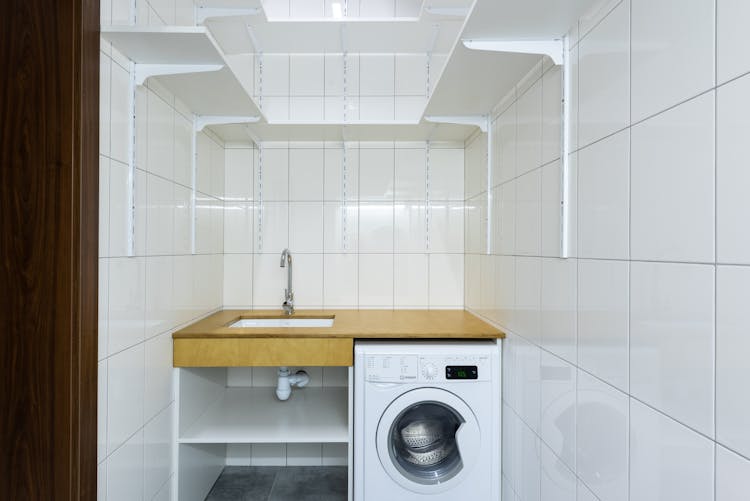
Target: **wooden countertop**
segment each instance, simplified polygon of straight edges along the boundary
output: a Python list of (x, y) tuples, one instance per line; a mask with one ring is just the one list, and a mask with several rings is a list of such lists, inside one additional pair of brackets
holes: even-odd
[(242, 318), (277, 318), (283, 315), (282, 310), (223, 310), (173, 333), (173, 366), (178, 367), (292, 366), (351, 366), (353, 362), (353, 339), (496, 339), (505, 337), (504, 333), (464, 310), (298, 310), (291, 318), (334, 317), (333, 327), (307, 327), (283, 328), (275, 327), (229, 328), (228, 325)]
[(354, 339), (385, 338), (476, 339), (491, 339), (504, 338), (505, 334), (467, 311), (461, 310), (297, 310), (291, 318), (322, 317), (334, 317), (333, 327), (264, 328), (260, 327), (244, 328), (230, 328), (226, 326), (241, 318), (266, 318), (283, 316), (282, 310), (224, 310), (209, 316), (174, 333), (173, 339), (206, 338), (349, 338)]

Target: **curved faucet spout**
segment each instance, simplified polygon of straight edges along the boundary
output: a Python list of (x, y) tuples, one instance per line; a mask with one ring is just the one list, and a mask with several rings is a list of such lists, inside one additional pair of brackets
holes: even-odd
[(280, 267), (287, 267), (287, 287), (285, 290), (285, 294), (284, 301), (282, 306), (286, 315), (292, 315), (294, 312), (294, 297), (292, 287), (292, 256), (289, 249), (284, 249), (281, 254)]

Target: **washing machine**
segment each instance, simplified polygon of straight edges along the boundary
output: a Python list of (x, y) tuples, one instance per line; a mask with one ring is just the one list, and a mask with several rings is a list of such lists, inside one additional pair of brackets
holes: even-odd
[(353, 485), (354, 501), (407, 501), (416, 500), (453, 501), (457, 500), (500, 501), (501, 477), (501, 373), (499, 344), (494, 341), (362, 341), (355, 344)]

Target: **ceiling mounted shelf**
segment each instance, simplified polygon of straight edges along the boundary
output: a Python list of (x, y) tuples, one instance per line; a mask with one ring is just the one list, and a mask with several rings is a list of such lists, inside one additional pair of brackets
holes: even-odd
[[(451, 52), (425, 109), (425, 115), (443, 116), (488, 115), (497, 103), (510, 92), (518, 81), (527, 74), (540, 59), (542, 54), (550, 51), (550, 45), (560, 45), (555, 40), (561, 39), (569, 29), (598, 0), (570, 0), (563, 2), (556, 0), (477, 0)], [(467, 44), (477, 49), (467, 48)]]
[(251, 117), (265, 118), (252, 98), (252, 82), (242, 82), (232, 70), (218, 46), (205, 27), (173, 27), (102, 26), (101, 36), (136, 64), (136, 76), (140, 83), (147, 78), (155, 78), (187, 106), (194, 114), (209, 116), (237, 116), (239, 121), (245, 122)]

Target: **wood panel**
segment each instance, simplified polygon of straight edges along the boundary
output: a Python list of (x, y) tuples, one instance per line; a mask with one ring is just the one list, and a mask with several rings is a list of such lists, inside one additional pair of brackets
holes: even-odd
[(236, 338), (204, 339), (194, 338), (192, 339), (175, 339), (173, 343), (173, 363), (175, 367), (226, 367), (251, 366), (351, 366), (353, 362), (353, 340), (341, 338), (334, 339), (312, 338)]
[(91, 0), (5, 0), (0, 8), (0, 62), (4, 75), (0, 80), (0, 279), (0, 372), (3, 382), (0, 392), (0, 476), (4, 500), (87, 500), (96, 498), (97, 271), (98, 235), (99, 3)]

